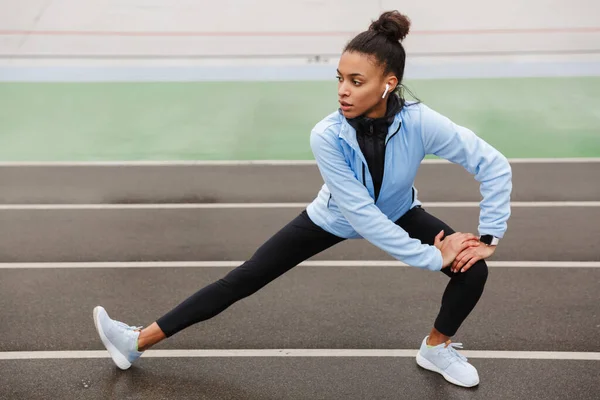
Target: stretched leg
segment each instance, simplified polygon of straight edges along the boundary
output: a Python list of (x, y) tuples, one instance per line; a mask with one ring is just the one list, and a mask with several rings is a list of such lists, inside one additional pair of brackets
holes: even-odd
[[(431, 333), (429, 337), (430, 345), (437, 345), (446, 341), (450, 337), (455, 335), (460, 326), (474, 308), (481, 296), (486, 282), (488, 273), (487, 266), (484, 260), (480, 260), (464, 273), (451, 273), (449, 266), (441, 271), (451, 278), (442, 297), (441, 308), (435, 322)], [(437, 234), (442, 230), (448, 235), (455, 232), (447, 224), (428, 213), (422, 208), (414, 208), (408, 212), (396, 222), (400, 226), (412, 237), (420, 240), (424, 243), (432, 245)]]
[(263, 244), (254, 254), (251, 258), (219, 280), (199, 290), (163, 316), (150, 326), (142, 331), (138, 340), (138, 346), (140, 350), (144, 350), (164, 339), (173, 335), (191, 325), (212, 318), (236, 302), (254, 293), (301, 262), (344, 240), (323, 230), (312, 222), (305, 211), (304, 211)]

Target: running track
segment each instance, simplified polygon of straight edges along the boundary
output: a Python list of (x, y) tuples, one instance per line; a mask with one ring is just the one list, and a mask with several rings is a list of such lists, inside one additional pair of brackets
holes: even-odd
[[(213, 319), (191, 327), (149, 351), (130, 371), (118, 371), (107, 357), (94, 329), (90, 311), (101, 303), (112, 317), (137, 325), (147, 325), (198, 288), (221, 277), (310, 202), (321, 184), (315, 165), (210, 165), (202, 164), (154, 165), (4, 165), (0, 167), (0, 300), (0, 399), (103, 399), (107, 398), (156, 399), (389, 399), (438, 398), (461, 399), (594, 399), (600, 389), (600, 316), (597, 309), (600, 301), (600, 162), (514, 162), (514, 207), (506, 237), (491, 263), (490, 274), (483, 298), (455, 338), (480, 373), (481, 385), (474, 389), (458, 388), (414, 364), (414, 352), (434, 321), (446, 276), (403, 266), (365, 241), (346, 242), (313, 258)], [(424, 164), (416, 183), (427, 208), (459, 230), (476, 230), (480, 196), (475, 182), (459, 167), (444, 163)]]

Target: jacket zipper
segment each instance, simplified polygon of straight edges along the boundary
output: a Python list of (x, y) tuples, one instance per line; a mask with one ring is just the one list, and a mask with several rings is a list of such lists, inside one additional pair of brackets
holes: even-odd
[(363, 161), (362, 166), (362, 172), (363, 184), (366, 188), (365, 172), (365, 164)]
[[(363, 157), (362, 164), (362, 178), (363, 184), (366, 188), (365, 168), (365, 162), (366, 162)], [(401, 121), (396, 131), (386, 140), (385, 144), (387, 147), (387, 144), (391, 138), (396, 135), (399, 131), (401, 127)], [(360, 151), (360, 149), (358, 149), (358, 150), (354, 147), (347, 141), (346, 142), (356, 151)], [(372, 127), (371, 125), (371, 129), (372, 131)], [(330, 198), (331, 200), (331, 195)], [(329, 205), (329, 200), (328, 203)]]
[[(384, 148), (384, 154), (386, 150), (388, 142), (398, 133), (401, 127), (401, 120), (396, 131), (385, 141)], [(382, 185), (380, 186), (383, 186), (383, 182), (385, 175), (385, 164), (382, 178)], [(374, 202), (375, 201), (376, 202), (379, 196), (375, 196)], [(363, 165), (363, 176), (364, 174), (364, 163)], [(413, 194), (413, 202), (414, 200), (414, 192)]]
[[(372, 140), (373, 130), (373, 125), (371, 124), (369, 128), (370, 136), (369, 134), (370, 139), (370, 143), (371, 147), (374, 145), (373, 138)], [(366, 169), (364, 161), (362, 165), (362, 169), (363, 185), (366, 187), (365, 171)], [(365, 145), (366, 147), (366, 142)]]
[(387, 147), (387, 144), (391, 139), (392, 138), (398, 133), (401, 127), (401, 124), (403, 123), (400, 122), (397, 130), (386, 140), (385, 144)]

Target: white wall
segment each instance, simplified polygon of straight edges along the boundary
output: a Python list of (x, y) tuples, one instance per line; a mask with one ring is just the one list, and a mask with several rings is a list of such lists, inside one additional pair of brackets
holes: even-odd
[(395, 0), (44, 0), (0, 0), (0, 81), (147, 80), (330, 80), (342, 48), (355, 34), (365, 29), (382, 11), (397, 9), (409, 16), (414, 24), (405, 44), (408, 54), (406, 78), (457, 78), (520, 76), (600, 76), (600, 0), (573, 0), (569, 2), (556, 0)]
[[(589, 50), (600, 48), (600, 0), (509, 0), (501, 1), (463, 0), (416, 0), (404, 1), (382, 0), (221, 0), (217, 1), (197, 0), (0, 0), (0, 31), (0, 55), (150, 55), (311, 54), (336, 54), (352, 35), (364, 29), (382, 10), (399, 9), (413, 20), (413, 32), (406, 41), (408, 51), (415, 54), (455, 52)], [(18, 34), (8, 35), (6, 31), (30, 31), (43, 31), (35, 35)], [(505, 32), (485, 33), (493, 29), (508, 30), (523, 30), (516, 33)], [(267, 32), (267, 36), (249, 36), (242, 33)], [(541, 29), (549, 29), (553, 31), (535, 33)], [(129, 37), (124, 32), (139, 32)], [(579, 32), (582, 28), (594, 28)]]

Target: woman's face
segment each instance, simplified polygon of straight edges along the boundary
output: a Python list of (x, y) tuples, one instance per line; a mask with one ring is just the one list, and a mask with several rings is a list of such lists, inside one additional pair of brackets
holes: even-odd
[[(387, 98), (397, 85), (397, 79), (394, 75), (390, 74), (386, 76), (383, 73), (383, 67), (378, 64), (373, 57), (357, 52), (344, 52), (341, 57), (338, 66), (338, 99), (343, 113), (346, 118), (353, 118), (364, 114), (367, 117), (375, 118), (384, 116), (386, 110)], [(382, 99), (386, 83), (391, 84), (385, 99)]]

